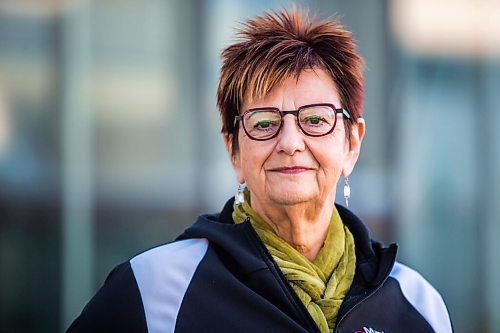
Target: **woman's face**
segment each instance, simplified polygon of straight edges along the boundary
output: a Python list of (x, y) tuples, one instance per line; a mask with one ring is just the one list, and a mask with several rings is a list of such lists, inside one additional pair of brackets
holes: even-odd
[[(359, 153), (359, 148), (364, 132), (364, 123), (362, 119), (352, 127), (350, 148), (347, 140), (342, 115), (338, 115), (336, 126), (331, 134), (321, 137), (306, 136), (299, 128), (294, 115), (288, 114), (283, 119), (282, 127), (277, 137), (266, 141), (257, 141), (250, 139), (240, 125), (239, 136), (239, 149), (232, 159), (232, 163), (240, 183), (246, 183), (251, 195), (252, 206), (257, 202), (261, 205), (290, 205), (308, 202), (321, 205), (326, 200), (333, 202), (335, 194), (335, 186), (341, 175), (349, 175), (353, 168)], [(242, 110), (261, 107), (276, 107), (282, 110), (295, 110), (304, 105), (319, 103), (331, 103), (338, 108), (342, 107), (337, 90), (332, 79), (325, 71), (319, 69), (302, 71), (298, 79), (291, 77), (287, 79), (264, 98), (244, 102)], [(226, 137), (226, 146), (231, 156), (229, 142)]]

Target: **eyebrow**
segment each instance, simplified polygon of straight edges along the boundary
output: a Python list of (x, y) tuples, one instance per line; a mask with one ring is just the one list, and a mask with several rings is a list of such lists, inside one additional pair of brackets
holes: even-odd
[(249, 111), (250, 115), (248, 118), (249, 119), (255, 115), (256, 114), (260, 112), (266, 112), (273, 111), (275, 110), (270, 108), (267, 110), (263, 109), (265, 110), (260, 109), (262, 110), (252, 110), (250, 113)]

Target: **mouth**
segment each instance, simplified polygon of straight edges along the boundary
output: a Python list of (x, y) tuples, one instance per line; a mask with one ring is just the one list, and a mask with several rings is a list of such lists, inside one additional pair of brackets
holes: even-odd
[(269, 169), (268, 171), (273, 172), (285, 174), (299, 174), (308, 171), (313, 170), (312, 168), (301, 166), (294, 166), (292, 167), (282, 167)]

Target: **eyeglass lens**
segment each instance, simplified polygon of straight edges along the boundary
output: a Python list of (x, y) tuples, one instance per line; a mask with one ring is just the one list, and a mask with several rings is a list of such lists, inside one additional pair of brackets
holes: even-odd
[[(312, 136), (320, 136), (329, 133), (335, 125), (336, 119), (336, 112), (330, 106), (312, 106), (299, 109), (298, 116), (298, 122), (299, 126), (305, 134)], [(274, 109), (261, 109), (248, 112), (244, 115), (243, 124), (248, 135), (256, 139), (261, 140), (273, 137), (280, 129), (282, 120), (280, 112)]]

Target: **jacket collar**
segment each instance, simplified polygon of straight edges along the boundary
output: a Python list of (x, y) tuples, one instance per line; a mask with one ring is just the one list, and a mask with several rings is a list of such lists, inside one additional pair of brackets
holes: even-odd
[[(254, 240), (256, 235), (249, 222), (244, 222), (240, 224), (234, 224), (232, 217), (234, 198), (230, 198), (226, 203), (221, 212), (217, 214), (208, 214), (199, 216), (196, 222), (183, 233), (177, 239), (196, 238), (206, 238), (218, 248), (223, 249), (225, 254), (231, 256), (231, 262), (237, 266), (242, 272), (249, 273), (266, 267), (266, 259), (258, 245), (262, 248), (262, 243), (256, 245)], [(343, 206), (336, 204), (341, 219), (353, 235), (356, 249), (357, 270), (368, 285), (375, 286), (383, 282), (390, 272), (395, 261), (397, 246), (393, 244), (385, 248), (381, 243), (371, 240), (368, 230), (360, 218)]]

